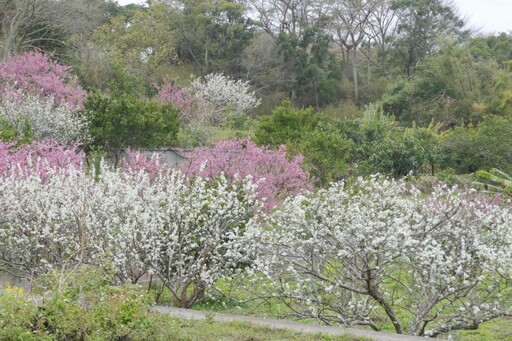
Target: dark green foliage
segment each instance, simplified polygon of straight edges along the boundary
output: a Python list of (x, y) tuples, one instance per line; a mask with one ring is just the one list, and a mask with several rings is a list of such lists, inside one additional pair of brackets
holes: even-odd
[(417, 63), (433, 52), (436, 46), (437, 40), (441, 35), (457, 38), (464, 38), (468, 33), (463, 30), (464, 20), (458, 16), (454, 8), (448, 1), (442, 0), (392, 0), (392, 9), (399, 11), (401, 15), (400, 21), (398, 27), (398, 34), (395, 39), (394, 46), (395, 59), (409, 77), (413, 75), (415, 70)]
[(303, 155), (309, 171), (324, 184), (350, 175), (367, 174), (378, 172), (395, 176), (404, 176), (410, 173), (426, 172), (434, 173), (440, 158), (439, 141), (439, 125), (426, 128), (408, 128), (398, 127), (396, 122), (376, 106), (370, 106), (361, 118), (341, 121), (326, 118), (310, 109), (294, 109), (290, 103), (285, 103), (269, 116), (262, 118), (255, 134), (257, 143), (276, 147), (284, 143), (290, 152)]
[(112, 98), (93, 93), (87, 98), (84, 111), (90, 122), (90, 133), (93, 139), (92, 145), (107, 149), (118, 148), (152, 148), (166, 146), (175, 143), (179, 126), (178, 119), (179, 111), (170, 105), (147, 100), (143, 100), (127, 95), (122, 95)]
[(322, 184), (341, 178), (348, 169), (349, 161), (354, 146), (352, 141), (346, 138), (340, 130), (336, 121), (324, 117), (320, 114), (313, 112), (312, 108), (302, 109), (295, 109), (290, 102), (284, 102), (281, 106), (275, 109), (271, 115), (262, 117), (255, 133), (255, 142), (261, 145), (268, 145), (276, 148), (281, 145), (286, 145), (290, 153), (300, 154), (304, 155), (304, 163), (312, 175), (316, 177)]
[(356, 147), (352, 158), (358, 166), (358, 173), (367, 174), (378, 172), (395, 176), (403, 176), (411, 173), (418, 173), (429, 164), (429, 172), (434, 172), (434, 168), (439, 159), (438, 126), (429, 126), (429, 128), (405, 128), (397, 126), (397, 122), (384, 114), (382, 110), (374, 106), (370, 106), (365, 112), (362, 118), (342, 122), (342, 130), (346, 136), (352, 140)]
[(273, 147), (277, 147), (283, 144), (294, 144), (298, 142), (303, 138), (304, 134), (315, 129), (320, 120), (320, 116), (314, 112), (311, 108), (301, 109), (296, 109), (288, 100), (274, 110), (271, 115), (261, 117), (259, 124), (256, 129), (255, 134), (255, 140), (258, 145), (268, 145)]
[(435, 165), (438, 158), (438, 144), (435, 134), (431, 133), (427, 129), (411, 128), (395, 131), (381, 140), (371, 144), (367, 161), (362, 159), (363, 163), (366, 163), (369, 169), (385, 174), (390, 174), (397, 177), (407, 175), (411, 172), (416, 173), (427, 165), (430, 165), (430, 170), (433, 174)]
[(459, 173), (471, 173), (476, 171), (485, 167), (491, 167), (500, 169), (508, 173), (512, 168), (512, 117), (491, 116), (484, 119), (476, 128), (471, 126), (467, 127), (458, 127), (452, 130), (444, 140), (442, 146), (443, 166), (453, 168)]
[(324, 184), (341, 179), (349, 173), (350, 161), (353, 157), (355, 146), (354, 142), (346, 137), (339, 129), (338, 125), (334, 122), (323, 120), (311, 131), (305, 133), (302, 140), (296, 144), (296, 149), (305, 155), (305, 165), (313, 175), (317, 178), (319, 182)]
[(240, 61), (244, 48), (248, 46), (253, 35), (253, 29), (244, 12), (245, 8), (240, 2), (232, 0), (209, 1), (203, 0), (189, 1), (179, 0), (172, 3), (176, 12), (173, 22), (173, 29), (177, 34), (178, 40), (176, 44), (176, 49), (180, 58), (196, 65), (204, 76), (210, 73), (221, 72), (240, 78), (241, 74)]
[(306, 106), (311, 105), (318, 107), (332, 103), (338, 100), (340, 93), (340, 84), (342, 75), (342, 71), (329, 48), (330, 37), (320, 28), (316, 27), (306, 29), (301, 37), (289, 35), (283, 33), (278, 36), (276, 43), (279, 54), (285, 66), (285, 71), (289, 78), (294, 80), (289, 82), (286, 88), (292, 95), (292, 99), (296, 103)]

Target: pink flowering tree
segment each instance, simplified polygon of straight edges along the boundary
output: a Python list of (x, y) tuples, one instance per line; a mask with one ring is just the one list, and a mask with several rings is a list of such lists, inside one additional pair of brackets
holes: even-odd
[(34, 176), (38, 178), (42, 181), (46, 181), (56, 171), (60, 169), (70, 169), (84, 171), (84, 153), (77, 152), (75, 148), (61, 145), (48, 140), (43, 142), (34, 142), (28, 145), (24, 145), (20, 147), (16, 147), (14, 143), (6, 143), (0, 142), (0, 178), (4, 178), (11, 177), (17, 179), (22, 179)]
[(70, 72), (70, 68), (54, 61), (48, 56), (39, 52), (30, 52), (20, 55), (12, 55), (8, 57), (0, 63), (0, 90), (5, 94), (15, 94), (18, 90), (39, 95), (45, 97), (53, 97), (57, 104), (64, 102), (75, 108), (82, 108), (86, 93), (83, 89), (79, 87)]
[(202, 147), (194, 149), (189, 155), (190, 163), (185, 171), (188, 176), (200, 176), (212, 179), (224, 173), (229, 180), (234, 180), (237, 176), (242, 177), (251, 176), (258, 185), (257, 193), (260, 199), (265, 199), (265, 205), (267, 209), (271, 209), (287, 196), (297, 194), (304, 190), (309, 190), (313, 188), (314, 181), (301, 167), (303, 156), (296, 156), (290, 161), (286, 156), (285, 146), (281, 146), (277, 151), (257, 146), (248, 139), (220, 141), (211, 147)]
[(165, 103), (170, 103), (175, 107), (180, 110), (181, 114), (184, 119), (190, 119), (193, 111), (193, 104), (194, 100), (190, 92), (187, 88), (180, 88), (176, 83), (165, 82), (162, 86), (154, 85), (158, 92), (156, 98), (158, 102)]
[(126, 157), (121, 164), (121, 167), (125, 175), (136, 174), (142, 172), (148, 174), (150, 180), (154, 180), (160, 177), (170, 173), (171, 169), (164, 161), (162, 156), (158, 154), (153, 154), (151, 157), (141, 152), (128, 149), (126, 152), (127, 159)]

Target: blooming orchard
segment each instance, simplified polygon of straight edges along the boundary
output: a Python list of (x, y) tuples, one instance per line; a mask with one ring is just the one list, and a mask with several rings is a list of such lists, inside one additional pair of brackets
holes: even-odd
[(510, 278), (512, 274), (512, 215), (509, 207), (498, 206), (485, 199), (444, 186), (437, 187), (425, 199), (418, 190), (402, 181), (389, 180), (379, 176), (368, 179), (359, 179), (349, 186), (337, 183), (313, 196), (298, 196), (285, 202), (282, 208), (268, 219), (268, 229), (255, 231), (254, 238), (261, 244), (255, 276), (265, 284), (269, 294), (279, 298), (300, 317), (315, 317), (327, 323), (341, 323), (349, 325), (366, 325), (380, 331), (382, 315), (387, 316), (397, 333), (434, 336), (452, 329), (467, 329), (489, 319), (511, 313), (512, 293)]
[[(181, 307), (189, 307), (220, 278), (234, 274), (241, 264), (247, 262), (245, 231), (255, 224), (254, 216), (260, 206), (254, 195), (255, 186), (250, 179), (229, 182), (221, 176), (212, 184), (201, 178), (189, 179), (179, 172), (149, 172), (139, 167), (141, 163), (133, 156), (134, 165), (125, 165), (124, 170), (113, 170), (103, 166), (98, 180), (88, 176), (72, 163), (52, 169), (53, 161), (40, 157), (33, 160), (22, 159), (18, 164), (5, 165), (0, 182), (0, 268), (31, 278), (54, 268), (63, 269), (85, 264), (93, 264), (114, 269), (118, 280), (136, 282), (144, 275), (150, 273), (159, 277)], [(21, 178), (15, 170), (26, 167)], [(43, 178), (39, 169), (45, 169)]]
[[(279, 299), (299, 317), (313, 317), (330, 324), (365, 325), (379, 331), (388, 319), (397, 333), (432, 336), (455, 329), (476, 328), (480, 322), (512, 313), (512, 215), (510, 207), (478, 195), (442, 185), (435, 187), (431, 193), (422, 193), (410, 183), (377, 176), (356, 179), (352, 184), (336, 183), (313, 194), (306, 192), (289, 198), (279, 207), (263, 214), (257, 195), (258, 172), (254, 178), (237, 175), (235, 170), (241, 159), (256, 156), (263, 160), (243, 166), (254, 169), (272, 160), (261, 150), (222, 159), (219, 151), (219, 160), (234, 168), (223, 174), (214, 167), (207, 171), (211, 179), (196, 174), (192, 178), (178, 171), (170, 171), (155, 158), (149, 160), (132, 151), (130, 158), (119, 170), (102, 165), (100, 174), (88, 175), (84, 167), (83, 155), (71, 149), (47, 142), (17, 148), (11, 144), (0, 144), (0, 269), (31, 278), (52, 269), (67, 269), (90, 263), (113, 271), (119, 281), (137, 283), (144, 275), (157, 276), (170, 291), (176, 303), (189, 308), (222, 278), (228, 279), (245, 273), (258, 288), (257, 295)], [(251, 141), (234, 141), (236, 145), (252, 150)], [(277, 174), (284, 169), (268, 168)]]

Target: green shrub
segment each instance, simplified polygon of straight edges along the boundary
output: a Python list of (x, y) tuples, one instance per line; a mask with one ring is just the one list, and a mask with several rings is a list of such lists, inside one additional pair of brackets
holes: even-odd
[(71, 273), (51, 273), (37, 280), (36, 293), (44, 298), (39, 303), (23, 294), (22, 290), (8, 287), (7, 290), (0, 290), (0, 340), (154, 340), (183, 339), (183, 334), (173, 320), (167, 317), (150, 313), (148, 297), (141, 287), (133, 285), (115, 286), (107, 275), (97, 269), (84, 266)]
[(496, 168), (500, 169), (506, 172), (512, 170), (512, 117), (491, 116), (484, 119), (476, 128), (471, 126), (465, 127), (458, 127), (452, 130), (442, 142), (442, 163), (444, 167), (450, 167), (456, 170), (457, 173), (471, 173), (481, 169), (482, 166)]
[(276, 108), (271, 115), (263, 116), (260, 120), (255, 132), (255, 140), (257, 144), (275, 147), (285, 144), (295, 144), (300, 142), (303, 138), (305, 133), (313, 131), (318, 124), (321, 118), (319, 114), (314, 113), (313, 108), (300, 109), (294, 108), (290, 101), (285, 101), (282, 105)]
[(152, 148), (171, 145), (176, 142), (176, 135), (179, 129), (178, 117), (179, 110), (167, 104), (161, 104), (154, 101), (140, 99), (125, 94), (112, 98), (93, 93), (86, 99), (84, 112), (90, 122), (90, 133), (93, 140), (92, 144), (106, 149), (119, 148)]
[(340, 179), (345, 173), (349, 167), (349, 163), (355, 144), (340, 130), (340, 126), (337, 121), (314, 112), (311, 108), (301, 109), (294, 108), (290, 102), (284, 102), (281, 106), (275, 109), (271, 115), (262, 118), (256, 130), (255, 137), (256, 142), (261, 145), (268, 145), (275, 148), (281, 145), (285, 145), (290, 153), (304, 155), (304, 164), (308, 171), (322, 183), (326, 183), (330, 181)]

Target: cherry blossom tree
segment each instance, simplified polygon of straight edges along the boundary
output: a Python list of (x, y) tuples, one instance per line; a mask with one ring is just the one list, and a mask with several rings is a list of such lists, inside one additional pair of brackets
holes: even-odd
[[(213, 287), (218, 279), (233, 275), (249, 258), (247, 252), (249, 239), (244, 237), (246, 231), (255, 229), (256, 217), (260, 205), (255, 195), (255, 186), (249, 177), (230, 182), (221, 176), (213, 183), (199, 177), (191, 180), (179, 171), (167, 172), (151, 172), (151, 169), (164, 169), (155, 158), (144, 166), (137, 155), (133, 155), (124, 169), (112, 169), (103, 164), (100, 174), (95, 177), (87, 175), (80, 167), (65, 167), (47, 168), (43, 178), (36, 172), (24, 172), (21, 178), (16, 171), (5, 171), (0, 179), (0, 269), (30, 278), (53, 269), (69, 269), (85, 264), (93, 264), (113, 270), (120, 281), (138, 282), (143, 275), (151, 274), (159, 277), (181, 307), (188, 307), (204, 296), (205, 291)], [(6, 169), (21, 169), (32, 160), (20, 157), (21, 161), (12, 158), (12, 164), (3, 164)], [(46, 165), (55, 163), (40, 157), (37, 162)]]
[(204, 82), (197, 78), (190, 86), (190, 90), (193, 95), (198, 107), (197, 111), (197, 115), (205, 119), (209, 123), (213, 125), (222, 125), (231, 117), (237, 117), (242, 115), (259, 106), (261, 100), (256, 98), (254, 92), (249, 92), (249, 81), (235, 80), (221, 74), (210, 74), (206, 76)]
[(180, 110), (181, 114), (184, 119), (188, 119), (193, 116), (193, 112), (194, 100), (188, 88), (180, 88), (177, 84), (166, 82), (161, 86), (155, 85), (155, 87), (158, 91), (156, 98), (159, 102), (170, 103), (175, 107)]
[(301, 167), (303, 156), (296, 156), (291, 160), (287, 159), (285, 146), (281, 146), (277, 151), (257, 146), (248, 139), (220, 141), (211, 147), (200, 147), (195, 149), (187, 155), (191, 162), (184, 171), (189, 176), (199, 176), (213, 179), (223, 174), (230, 180), (236, 179), (236, 176), (251, 176), (258, 185), (257, 191), (259, 199), (264, 199), (266, 208), (270, 209), (274, 207), (287, 196), (297, 194), (304, 190), (311, 190), (313, 186), (313, 180)]
[(0, 142), (0, 178), (6, 178), (11, 177), (14, 179), (21, 179), (33, 176), (44, 182), (50, 177), (52, 173), (60, 169), (70, 169), (84, 171), (84, 159), (85, 155), (72, 147), (64, 146), (50, 140), (41, 142), (33, 142), (30, 144), (16, 147), (15, 143), (6, 143)]
[(56, 103), (53, 97), (42, 97), (32, 94), (18, 92), (5, 96), (0, 103), (0, 122), (13, 128), (16, 133), (17, 139), (23, 139), (32, 138), (38, 141), (49, 139), (65, 144), (71, 144), (88, 141), (88, 121), (75, 109), (66, 102)]
[(5, 94), (12, 94), (17, 90), (45, 97), (53, 97), (56, 104), (64, 102), (73, 108), (83, 108), (83, 103), (87, 93), (77, 85), (76, 79), (72, 77), (69, 67), (60, 64), (54, 61), (48, 56), (39, 52), (29, 52), (21, 55), (11, 55), (0, 62), (0, 89)]
[(400, 180), (390, 180), (380, 176), (374, 176), (368, 179), (359, 178), (353, 184), (337, 183), (315, 195), (290, 197), (269, 219), (267, 229), (253, 231), (252, 239), (257, 239), (260, 247), (254, 279), (271, 295), (281, 300), (300, 318), (313, 317), (328, 324), (365, 325), (377, 330), (382, 329), (382, 317), (386, 316), (398, 334), (433, 336), (456, 329), (476, 329), (481, 322), (512, 313), (511, 279), (512, 271), (512, 213), (509, 207), (490, 202), (488, 198), (440, 185), (426, 196), (412, 185)]
[(200, 77), (196, 79), (187, 87), (181, 88), (174, 84), (170, 83), (165, 83), (160, 87), (156, 87), (159, 91), (156, 98), (160, 101), (172, 103), (175, 107), (181, 110), (185, 125), (191, 130), (197, 130), (198, 126), (221, 126), (227, 123), (231, 119), (245, 115), (251, 110), (259, 106), (261, 100), (257, 98), (254, 93), (249, 91), (249, 81), (236, 80), (221, 74), (208, 74), (203, 81)]

